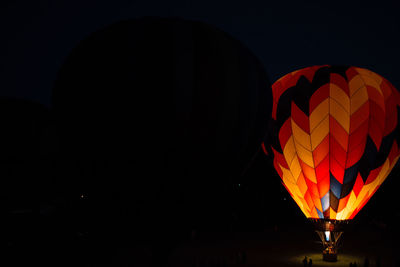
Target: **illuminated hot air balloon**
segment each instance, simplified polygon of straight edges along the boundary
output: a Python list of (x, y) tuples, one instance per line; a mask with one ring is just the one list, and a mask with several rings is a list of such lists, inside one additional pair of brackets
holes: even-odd
[(341, 235), (343, 224), (354, 218), (381, 185), (397, 162), (400, 154), (399, 146), (400, 138), (400, 94), (385, 78), (369, 70), (357, 67), (324, 65), (306, 68), (287, 74), (273, 84), (273, 104), (270, 147), (262, 145), (274, 155), (274, 167), (282, 179), (283, 184), (307, 218), (311, 219), (317, 226), (318, 232), (324, 244), (324, 260), (335, 261), (337, 257), (337, 242)]

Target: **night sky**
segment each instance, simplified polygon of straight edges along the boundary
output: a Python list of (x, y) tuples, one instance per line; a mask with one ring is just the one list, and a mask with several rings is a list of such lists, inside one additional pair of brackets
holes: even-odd
[(397, 63), (400, 59), (400, 31), (399, 2), (394, 1), (245, 1), (169, 1), (8, 1), (2, 1), (0, 9), (0, 30), (2, 37), (0, 48), (0, 67), (1, 95), (30, 99), (51, 106), (51, 90), (58, 70), (68, 54), (75, 45), (89, 34), (103, 27), (119, 20), (147, 16), (180, 17), (209, 23), (225, 31), (248, 46), (262, 62), (267, 70), (272, 82), (288, 72), (311, 65), (322, 64), (341, 64), (354, 65), (370, 69), (385, 77), (397, 87), (400, 87)]
[[(128, 171), (131, 176), (137, 175), (127, 161), (121, 160), (110, 163), (82, 161), (77, 164), (67, 156), (58, 162), (52, 157), (59, 149), (52, 124), (52, 93), (59, 70), (74, 47), (90, 34), (118, 21), (148, 17), (176, 17), (208, 23), (227, 33), (245, 45), (262, 62), (271, 83), (289, 72), (308, 66), (324, 64), (354, 65), (372, 70), (389, 80), (396, 88), (400, 88), (400, 30), (399, 1), (179, 1), (66, 1), (1, 1), (0, 6), (0, 99), (10, 97), (39, 103), (48, 108), (22, 104), (20, 113), (18, 104), (11, 104), (12, 108), (6, 107), (3, 116), (11, 111), (18, 118), (25, 118), (24, 108), (36, 110), (32, 117), (46, 118), (36, 125), (45, 125), (45, 135), (22, 143), (18, 141), (24, 139), (23, 131), (29, 132), (30, 119), (19, 124), (11, 120), (7, 125), (20, 125), (0, 137), (0, 145), (7, 142), (7, 138), (17, 140), (21, 148), (10, 145), (0, 152), (1, 164), (7, 167), (7, 174), (21, 179), (4, 179), (0, 189), (0, 196), (7, 201), (0, 202), (0, 212), (7, 211), (7, 224), (15, 229), (6, 233), (8, 245), (23, 243), (35, 244), (32, 228), (25, 225), (33, 220), (34, 179), (29, 180), (30, 171), (35, 169), (39, 184), (40, 212), (47, 216), (42, 237), (49, 247), (69, 242), (77, 254), (86, 245), (129, 243), (133, 240), (157, 240), (153, 253), (163, 256), (163, 248), (190, 238), (192, 230), (212, 230), (261, 231), (265, 228), (272, 229), (278, 225), (293, 227), (293, 222), (302, 225), (306, 220), (281, 184), (279, 177), (272, 169), (271, 160), (260, 152), (253, 160), (243, 179), (212, 189), (212, 184), (201, 185), (220, 197), (220, 207), (232, 208), (224, 214), (216, 206), (209, 218), (194, 224), (185, 217), (186, 210), (192, 207), (185, 201), (191, 193), (179, 180), (169, 182), (157, 177), (159, 184), (152, 181), (131, 181), (130, 187), (121, 179), (110, 187), (110, 194), (105, 196), (100, 193), (108, 187), (107, 175), (116, 175), (113, 168), (118, 165), (117, 175), (121, 177)], [(395, 206), (398, 201), (395, 197), (399, 166), (389, 178), (366, 207), (372, 213), (362, 212), (358, 215), (361, 221), (382, 220), (393, 225), (400, 217), (399, 209), (385, 210), (384, 205), (390, 203), (386, 208)], [(215, 223), (217, 228), (208, 228), (203, 225), (213, 226), (214, 214), (226, 219)], [(44, 163), (33, 161), (38, 150), (45, 159)], [(17, 163), (9, 163), (28, 151), (30, 155)], [(151, 151), (145, 155), (158, 161), (160, 154)], [(14, 214), (29, 214), (23, 223)], [(57, 252), (54, 257), (65, 256), (64, 252)], [(153, 161), (148, 159), (149, 169), (153, 168)], [(193, 190), (202, 193), (196, 186), (190, 185)], [(208, 208), (213, 206), (212, 200), (208, 200)], [(7, 151), (13, 151), (14, 155), (10, 158)], [(140, 186), (147, 186), (148, 191), (142, 190)], [(206, 209), (198, 217), (208, 214)], [(97, 176), (102, 177), (103, 181), (97, 182)], [(153, 187), (158, 188), (149, 195)], [(195, 204), (201, 206), (201, 200)], [(192, 214), (197, 213), (193, 207)], [(167, 210), (172, 205), (172, 211)]]

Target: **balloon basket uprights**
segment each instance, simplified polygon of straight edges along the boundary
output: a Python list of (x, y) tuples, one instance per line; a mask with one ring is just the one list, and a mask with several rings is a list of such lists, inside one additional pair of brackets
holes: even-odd
[(322, 251), (323, 260), (329, 262), (336, 262), (337, 260), (338, 249), (340, 245), (341, 240), (344, 230), (345, 226), (348, 224), (349, 220), (336, 220), (314, 219), (310, 219), (313, 223), (316, 229), (316, 232), (320, 238), (323, 246), (323, 253)]

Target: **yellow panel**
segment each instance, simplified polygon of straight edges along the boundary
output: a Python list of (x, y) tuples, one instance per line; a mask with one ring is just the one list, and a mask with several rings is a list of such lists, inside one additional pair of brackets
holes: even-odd
[(314, 128), (318, 126), (318, 125), (329, 113), (329, 98), (319, 104), (313, 111), (310, 115), (309, 117), (310, 127), (310, 132), (312, 132)]
[(331, 207), (330, 210), (330, 219), (337, 219), (337, 214)]
[(306, 149), (300, 145), (298, 144), (296, 144), (296, 149), (298, 157), (305, 163), (311, 167), (314, 168), (314, 164), (312, 152)]
[(368, 193), (370, 186), (367, 185), (367, 186), (364, 185), (359, 194), (353, 206), (352, 207), (353, 211), (354, 210), (360, 206), (362, 201)]
[(368, 95), (367, 88), (364, 86), (358, 90), (351, 98), (351, 109), (350, 113), (352, 114), (358, 110), (368, 99)]
[(350, 196), (345, 208), (339, 213), (337, 213), (341, 215), (337, 215), (338, 218), (343, 220), (346, 219), (351, 215), (355, 208), (354, 206), (357, 199), (357, 198), (354, 192), (352, 191), (351, 190)]
[[(294, 196), (293, 198), (302, 211), (303, 213), (307, 218), (311, 217), (310, 214), (310, 212), (308, 210), (308, 206), (306, 205), (304, 206), (303, 202), (301, 200), (298, 196)], [(304, 199), (303, 200), (304, 202)]]
[(315, 149), (329, 133), (329, 116), (326, 116), (324, 120), (311, 132), (311, 139), (312, 151), (316, 150)]
[(301, 172), (301, 167), (297, 157), (295, 157), (290, 166), (290, 170), (294, 179), (296, 182), (297, 183), (299, 176)]
[(336, 85), (331, 83), (330, 86), (330, 97), (334, 99), (343, 106), (345, 110), (349, 113), (350, 111), (350, 99), (348, 95), (342, 89)]
[(369, 76), (373, 78), (379, 85), (381, 84), (383, 80), (382, 77), (375, 73), (369, 70), (361, 68), (355, 68), (357, 72), (364, 76)]
[(352, 96), (357, 90), (363, 86), (365, 86), (365, 84), (363, 80), (360, 75), (358, 75), (354, 77), (353, 78), (349, 83), (349, 88), (350, 96)]
[(304, 131), (303, 131), (301, 127), (300, 127), (295, 123), (293, 119), (292, 118), (291, 123), (293, 136), (295, 139), (295, 141), (299, 143), (303, 146), (309, 150), (311, 150), (311, 148), (310, 135)]
[(377, 178), (376, 177), (377, 183), (377, 185), (383, 184), (382, 183), (388, 175), (391, 169), (390, 170), (390, 166), (389, 159), (387, 159), (382, 167), (382, 168)]
[(346, 208), (343, 209), (343, 210), (336, 214), (336, 219), (338, 220), (342, 220), (343, 216), (343, 215), (346, 211)]
[(293, 139), (294, 138), (290, 137), (287, 142), (283, 150), (283, 153), (286, 161), (288, 165), (289, 166), (290, 166), (293, 160), (296, 155), (296, 151)]
[(350, 123), (350, 116), (341, 105), (336, 102), (338, 101), (336, 101), (331, 98), (330, 99), (330, 112), (331, 116), (335, 118), (340, 125), (344, 128), (347, 133), (349, 133)]

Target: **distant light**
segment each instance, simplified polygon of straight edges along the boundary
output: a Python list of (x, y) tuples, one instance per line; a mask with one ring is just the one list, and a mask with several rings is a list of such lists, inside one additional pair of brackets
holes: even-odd
[(80, 196), (81, 200), (82, 199), (85, 197), (82, 193)]
[(239, 188), (241, 185), (242, 184), (238, 184)]
[(328, 243), (330, 240), (330, 231), (325, 231), (325, 238)]
[(283, 200), (286, 201), (286, 198), (284, 196)]

